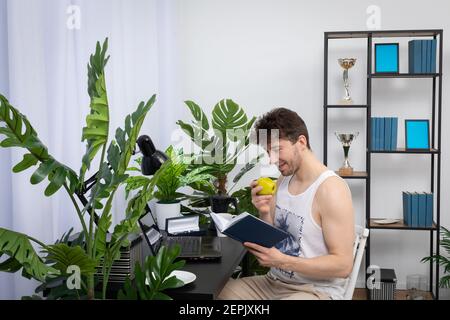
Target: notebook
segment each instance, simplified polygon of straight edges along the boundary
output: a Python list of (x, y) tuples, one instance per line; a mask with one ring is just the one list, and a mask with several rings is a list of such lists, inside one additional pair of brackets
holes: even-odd
[(224, 234), (240, 242), (251, 242), (268, 248), (272, 247), (289, 236), (288, 233), (254, 216), (245, 212), (230, 219), (226, 219), (215, 213), (211, 213), (211, 216), (217, 228)]

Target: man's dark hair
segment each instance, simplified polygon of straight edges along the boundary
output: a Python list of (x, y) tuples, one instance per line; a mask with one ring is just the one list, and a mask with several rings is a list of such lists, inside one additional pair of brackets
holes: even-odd
[(293, 143), (297, 142), (298, 138), (302, 135), (306, 137), (308, 149), (311, 149), (309, 141), (309, 134), (305, 123), (301, 117), (295, 112), (286, 108), (277, 108), (270, 111), (259, 118), (255, 125), (257, 143), (259, 143), (259, 130), (266, 130), (268, 142), (270, 144), (271, 130), (278, 129), (280, 139), (287, 139)]

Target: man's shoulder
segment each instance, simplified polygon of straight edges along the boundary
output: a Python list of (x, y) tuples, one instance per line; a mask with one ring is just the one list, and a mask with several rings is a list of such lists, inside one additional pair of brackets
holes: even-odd
[(317, 197), (316, 196), (317, 200), (326, 200), (328, 201), (332, 199), (338, 199), (349, 194), (349, 188), (347, 184), (344, 179), (337, 175), (332, 175), (325, 179), (319, 186), (316, 193)]

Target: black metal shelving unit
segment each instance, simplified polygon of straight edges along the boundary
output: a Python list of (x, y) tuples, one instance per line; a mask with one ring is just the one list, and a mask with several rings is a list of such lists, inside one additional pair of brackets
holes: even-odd
[[(434, 29), (430, 30), (401, 30), (324, 32), (324, 103), (323, 107), (324, 113), (324, 148), (323, 152), (324, 164), (327, 165), (328, 159), (328, 110), (337, 108), (348, 109), (366, 109), (366, 172), (355, 172), (350, 176), (341, 176), (346, 179), (361, 179), (366, 182), (366, 197), (365, 201), (366, 209), (366, 227), (370, 229), (425, 231), (429, 231), (430, 255), (440, 253), (440, 203), (441, 183), (440, 179), (441, 171), (441, 125), (442, 103), (442, 79), (443, 29)], [(432, 227), (426, 228), (417, 228), (406, 226), (402, 221), (392, 225), (377, 225), (371, 217), (371, 182), (372, 178), (371, 161), (372, 155), (385, 153), (408, 154), (429, 154), (431, 163), (430, 178), (430, 188), (434, 196), (435, 205), (434, 220)], [(400, 148), (393, 150), (371, 150), (371, 133), (372, 95), (372, 80), (385, 78), (430, 78), (432, 83), (431, 146), (430, 150), (421, 151), (407, 150)], [(328, 105), (328, 45), (330, 40), (340, 41), (353, 38), (360, 38), (367, 39), (367, 81), (366, 104), (362, 105)], [(372, 70), (372, 50), (374, 38), (388, 38), (412, 37), (424, 37), (437, 39), (438, 47), (437, 53), (438, 61), (438, 72), (429, 74), (411, 74), (407, 73), (389, 74), (375, 74)], [(439, 298), (439, 265), (430, 261), (429, 282), (429, 290), (435, 300)], [(370, 257), (371, 251), (370, 244), (371, 232), (367, 241), (366, 254), (366, 267), (370, 265)], [(434, 243), (434, 233), (436, 233), (436, 243)], [(435, 286), (435, 292), (433, 292), (433, 282)]]

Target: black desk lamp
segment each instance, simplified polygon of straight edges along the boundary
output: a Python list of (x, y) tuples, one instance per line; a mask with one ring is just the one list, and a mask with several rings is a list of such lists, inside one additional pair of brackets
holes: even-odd
[[(137, 139), (137, 143), (140, 150), (133, 154), (142, 153), (143, 157), (141, 165), (141, 170), (143, 175), (154, 175), (164, 162), (168, 160), (167, 155), (163, 152), (156, 149), (150, 137), (146, 135), (142, 135)], [(81, 191), (76, 193), (77, 196), (83, 205), (84, 206), (88, 205), (88, 201), (85, 195), (95, 184), (97, 181), (97, 172), (91, 177), (83, 183), (83, 187)], [(94, 212), (94, 222), (98, 225), (99, 216)], [(154, 218), (148, 205), (146, 205), (146, 213), (151, 213), (153, 220)], [(86, 209), (89, 213), (94, 208), (90, 207)], [(142, 225), (139, 219), (139, 223), (142, 230)]]

